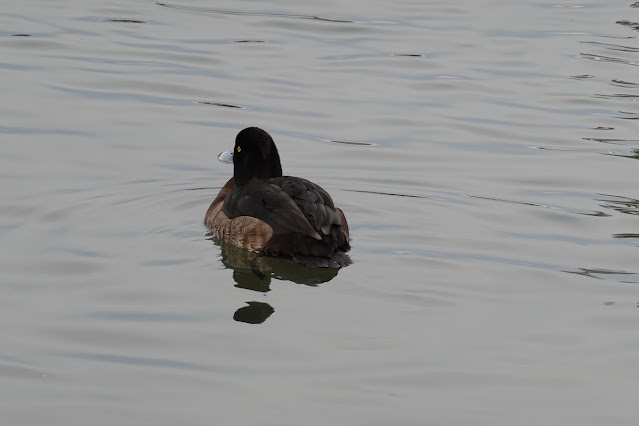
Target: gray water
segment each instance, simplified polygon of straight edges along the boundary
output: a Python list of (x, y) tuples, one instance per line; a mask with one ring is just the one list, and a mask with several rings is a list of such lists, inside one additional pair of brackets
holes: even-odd
[[(0, 420), (2, 425), (541, 425), (635, 425), (638, 417), (639, 233), (639, 131), (639, 4), (628, 1), (479, 1), (315, 2), (304, 5), (286, 1), (49, 1), (4, 2), (0, 16), (0, 191)], [(217, 153), (231, 148), (238, 130), (258, 125), (271, 133), (279, 146), (285, 174), (303, 176), (325, 187), (346, 214), (351, 228), (353, 265), (338, 271), (307, 270), (281, 259), (267, 259), (263, 280), (246, 268), (248, 254), (212, 242), (201, 222), (208, 206), (233, 169), (217, 161)]]

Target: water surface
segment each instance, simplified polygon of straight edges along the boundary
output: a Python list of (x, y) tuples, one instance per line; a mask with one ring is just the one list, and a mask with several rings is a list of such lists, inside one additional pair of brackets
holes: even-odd
[[(0, 123), (0, 270), (0, 411), (6, 425), (210, 424), (491, 425), (499, 424), (632, 425), (636, 423), (639, 217), (638, 167), (639, 7), (629, 2), (428, 1), (295, 3), (122, 1), (38, 1), (9, 3), (0, 14), (0, 39), (3, 100)], [(263, 280), (245, 268), (250, 254), (211, 242), (202, 223), (206, 208), (233, 171), (216, 156), (231, 147), (238, 130), (258, 125), (275, 136), (286, 174), (305, 176), (326, 188), (347, 215), (351, 229), (353, 266), (334, 271), (308, 271), (284, 260), (266, 259)]]

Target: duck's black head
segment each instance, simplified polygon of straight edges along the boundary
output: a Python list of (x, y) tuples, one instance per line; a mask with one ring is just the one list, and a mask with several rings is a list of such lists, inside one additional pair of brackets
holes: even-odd
[(235, 182), (238, 187), (242, 186), (254, 179), (267, 179), (282, 176), (282, 171), (279, 154), (272, 138), (266, 131), (256, 127), (250, 127), (241, 131), (237, 135), (233, 152), (234, 176)]

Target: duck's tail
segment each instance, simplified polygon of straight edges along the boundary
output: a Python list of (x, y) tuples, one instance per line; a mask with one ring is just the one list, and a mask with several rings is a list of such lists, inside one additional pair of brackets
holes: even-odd
[(322, 240), (317, 240), (307, 235), (296, 233), (274, 235), (268, 243), (265, 249), (266, 254), (289, 257), (293, 259), (298, 263), (305, 266), (328, 268), (326, 267), (339, 268), (353, 263), (346, 252), (350, 250), (350, 245), (346, 236), (338, 226), (333, 225), (328, 235), (322, 235)]

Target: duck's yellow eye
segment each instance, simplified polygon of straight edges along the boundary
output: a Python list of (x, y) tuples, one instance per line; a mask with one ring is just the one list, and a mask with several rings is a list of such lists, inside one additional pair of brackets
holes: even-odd
[(239, 146), (238, 145), (237, 150), (238, 153), (241, 152), (241, 147)]

